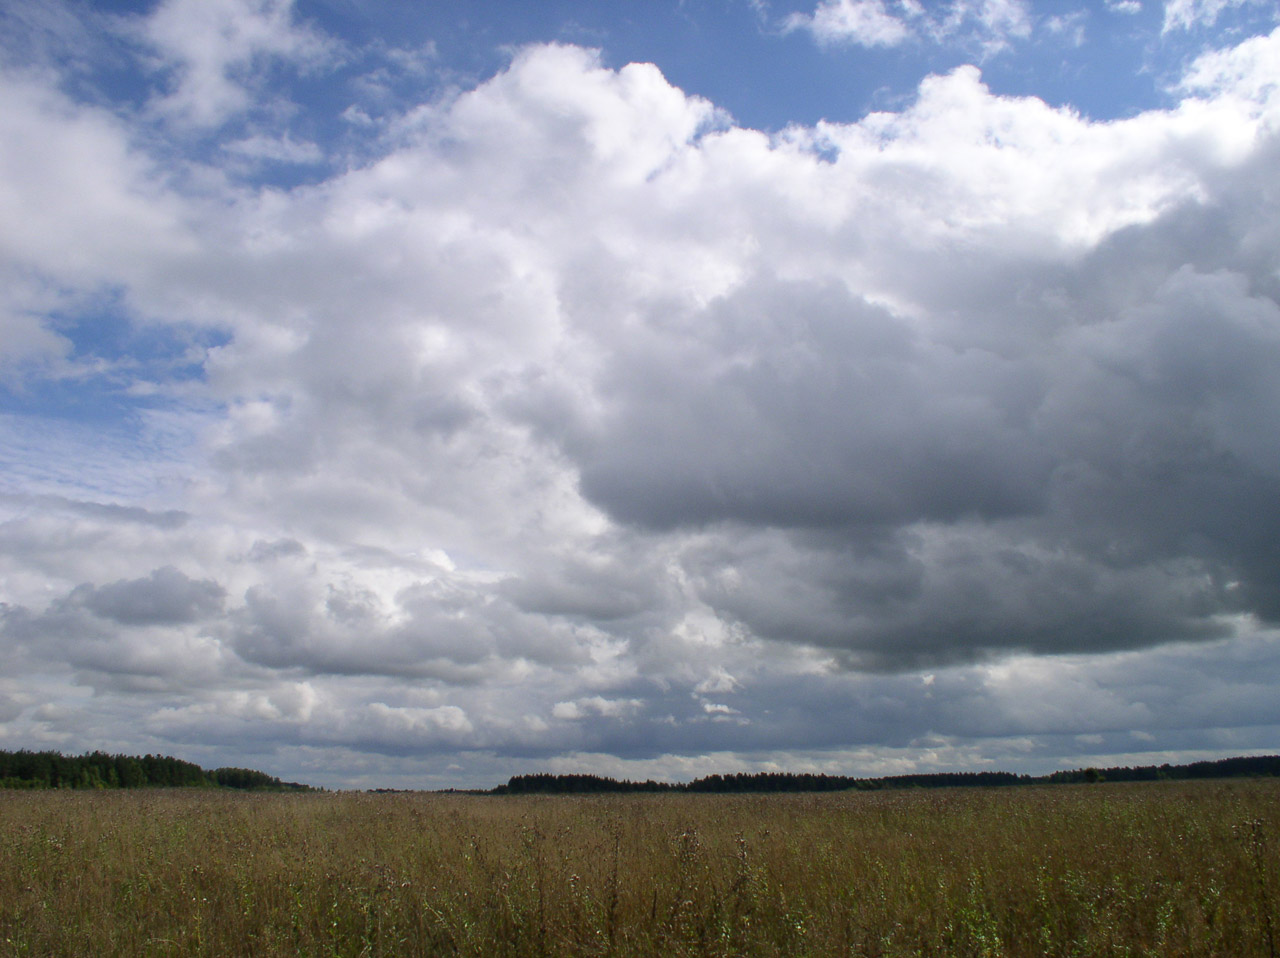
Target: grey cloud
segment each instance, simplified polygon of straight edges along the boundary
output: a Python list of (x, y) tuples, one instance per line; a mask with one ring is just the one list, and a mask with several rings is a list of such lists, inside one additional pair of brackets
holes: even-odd
[(0, 692), (0, 723), (5, 723), (13, 721), (26, 709), (26, 704), (15, 698)]
[(254, 542), (245, 557), (247, 561), (256, 563), (265, 562), (305, 555), (307, 549), (295, 539), (286, 538), (275, 540), (258, 539)]
[(73, 589), (66, 601), (71, 606), (82, 606), (97, 615), (124, 625), (173, 625), (194, 622), (220, 613), (226, 592), (218, 583), (210, 579), (193, 580), (171, 565), (154, 570), (147, 578), (120, 581), (99, 587), (84, 584)]
[(67, 618), (63, 616), (54, 621), (55, 629), (49, 630), (50, 620), (47, 616), (40, 616), (24, 606), (10, 603), (0, 603), (0, 629), (5, 640), (4, 650), (7, 666), (16, 668), (20, 656), (45, 639), (51, 630), (57, 636), (65, 635)]
[(954, 666), (926, 675), (870, 675), (836, 671), (801, 675), (762, 671), (743, 682), (742, 689), (717, 695), (735, 711), (726, 715), (704, 710), (708, 700), (684, 685), (640, 681), (614, 688), (611, 698), (643, 702), (642, 707), (608, 716), (584, 706), (582, 719), (559, 724), (550, 735), (517, 748), (511, 741), (499, 747), (503, 753), (543, 757), (572, 750), (610, 754), (634, 761), (664, 755), (836, 749), (875, 743), (878, 748), (924, 748), (943, 731), (952, 742), (993, 743), (1021, 736), (1030, 750), (1062, 753), (1064, 737), (1082, 735), (1128, 740), (1129, 747), (1147, 742), (1169, 742), (1169, 747), (1207, 748), (1215, 735), (1266, 749), (1266, 739), (1251, 731), (1277, 727), (1280, 709), (1261, 678), (1274, 672), (1278, 646), (1272, 641), (1229, 640), (1169, 646), (1140, 655), (1116, 656), (1110, 654), (1017, 657), (1004, 666)]
[(1138, 647), (1176, 640), (1222, 636), (1229, 627), (1216, 617), (1236, 606), (1224, 582), (1190, 559), (1112, 569), (1090, 555), (1065, 551), (1059, 543), (1021, 540), (1010, 531), (972, 526), (956, 528), (923, 527), (872, 548), (849, 542), (818, 544), (778, 537), (767, 547), (723, 547), (687, 557), (701, 597), (723, 616), (743, 623), (753, 634), (783, 642), (800, 642), (832, 649), (842, 664), (862, 670), (919, 668), (993, 657), (1018, 651), (1049, 653)]
[(106, 693), (116, 691), (176, 694), (223, 681), (238, 681), (237, 669), (215, 639), (186, 628), (187, 622), (171, 620), (173, 615), (191, 612), (179, 602), (168, 609), (159, 609), (151, 597), (144, 599), (107, 592), (109, 602), (121, 601), (119, 605), (109, 604), (105, 611), (133, 618), (129, 622), (94, 614), (84, 602), (97, 597), (85, 588), (77, 588), (39, 613), (22, 606), (0, 607), (0, 636), (9, 659), (36, 671), (71, 669), (77, 682)]
[(70, 499), (62, 496), (29, 496), (0, 493), (0, 501), (19, 506), (36, 505), (59, 511), (63, 510), (86, 517), (124, 523), (134, 523), (169, 530), (177, 529), (187, 524), (191, 517), (189, 513), (181, 510), (153, 510), (135, 506)]
[(550, 556), (498, 584), (494, 590), (524, 612), (615, 625), (622, 620), (647, 615), (671, 600), (664, 595), (666, 572), (658, 565), (653, 550), (642, 543), (630, 542), (621, 537), (611, 536), (568, 556)]
[(1063, 535), (1111, 562), (1186, 559), (1201, 561), (1223, 579), (1237, 579), (1240, 607), (1274, 621), (1279, 611), (1274, 584), (1280, 565), (1275, 536), (1280, 532), (1280, 463), (1270, 439), (1278, 428), (1280, 348), (1280, 304), (1250, 288), (1244, 276), (1223, 271), (1205, 275), (1185, 267), (1174, 272), (1149, 299), (1113, 314), (1107, 322), (1079, 329), (1064, 354), (1064, 373), (1052, 390), (1040, 417), (1044, 428), (1064, 451), (1064, 466), (1055, 474), (1054, 497)]
[(246, 592), (244, 605), (230, 616), (234, 649), (246, 661), (275, 668), (296, 668), (314, 674), (399, 676), (436, 679), (467, 686), (495, 678), (520, 660), (563, 666), (581, 662), (584, 654), (574, 633), (466, 586), (438, 580), (421, 582), (398, 591), (391, 606), (370, 590), (352, 584), (330, 584), (321, 596), (310, 583), (297, 581), (255, 585)]
[(727, 520), (781, 526), (880, 525), (978, 516), (997, 518), (1040, 509), (1051, 460), (1027, 422), (1039, 396), (1027, 371), (982, 351), (963, 351), (922, 341), (906, 323), (832, 285), (761, 280), (746, 285), (702, 313), (676, 319), (653, 317), (653, 333), (619, 351), (619, 362), (602, 376), (601, 391), (610, 411), (587, 439), (576, 439), (584, 494), (622, 520), (656, 528)]
[[(621, 521), (651, 529), (710, 528), (727, 553), (754, 548), (733, 591), (716, 578), (730, 558), (691, 558), (704, 600), (760, 636), (838, 649), (851, 667), (898, 669), (1025, 650), (1048, 652), (1142, 646), (1223, 635), (1225, 616), (1242, 611), (1275, 617), (1280, 475), (1274, 453), (1280, 309), (1245, 276), (1169, 265), (1149, 289), (1131, 280), (1100, 302), (1098, 293), (1058, 299), (1054, 316), (1009, 356), (923, 341), (907, 322), (831, 288), (759, 280), (697, 315), (651, 317), (649, 328), (601, 379), (607, 414), (590, 427), (570, 427), (561, 445), (580, 462), (582, 492)], [(1185, 234), (1185, 210), (1127, 232), (1127, 241), (1169, 233)], [(745, 530), (795, 529), (777, 541), (742, 539)], [(1070, 288), (1072, 275), (1054, 266), (1043, 288)], [(943, 545), (931, 550), (907, 545), (919, 533)], [(820, 527), (835, 546), (812, 544)], [(878, 540), (879, 555), (858, 551)], [(533, 416), (548, 435), (550, 419)]]
[(592, 570), (557, 574), (548, 570), (537, 570), (506, 582), (498, 590), (523, 611), (536, 614), (579, 618), (595, 622), (608, 622), (640, 614), (651, 608), (647, 591), (619, 578)]

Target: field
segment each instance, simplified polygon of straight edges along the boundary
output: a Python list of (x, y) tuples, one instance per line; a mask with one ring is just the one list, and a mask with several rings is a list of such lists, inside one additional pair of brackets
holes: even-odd
[(423, 794), (239, 794), (208, 790), (0, 792), (0, 955), (77, 956), (645, 955), (1276, 956), (1280, 931), (1280, 780), (754, 796), (497, 797)]

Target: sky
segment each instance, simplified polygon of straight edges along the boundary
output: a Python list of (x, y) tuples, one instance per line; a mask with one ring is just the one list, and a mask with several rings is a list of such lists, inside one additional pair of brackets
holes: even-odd
[(545, 771), (681, 781), (713, 773), (782, 771), (860, 775), (1155, 764), (1280, 751), (1280, 9), (1270, 0), (663, 0), (433, 3), (407, 0), (0, 0), (0, 748), (166, 754), (334, 788), (489, 788), (516, 774)]

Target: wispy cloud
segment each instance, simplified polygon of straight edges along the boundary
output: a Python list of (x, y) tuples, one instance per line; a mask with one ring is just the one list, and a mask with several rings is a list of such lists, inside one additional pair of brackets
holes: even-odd
[(293, 0), (164, 0), (135, 27), (154, 53), (156, 67), (171, 76), (169, 91), (154, 103), (157, 110), (177, 121), (199, 127), (214, 127), (253, 105), (255, 87), (270, 63), (285, 63), (303, 71), (332, 61), (338, 48), (333, 40), (296, 19)]
[(1166, 0), (1164, 11), (1163, 30), (1166, 34), (1174, 30), (1191, 30), (1213, 26), (1224, 11), (1244, 6), (1248, 4), (1265, 3), (1267, 0)]
[(931, 9), (914, 0), (822, 0), (812, 14), (792, 14), (784, 22), (787, 31), (807, 30), (823, 45), (853, 45), (865, 47), (894, 47), (912, 40), (977, 46), (987, 55), (994, 54), (1016, 40), (1028, 38), (1031, 31), (1031, 20), (1026, 0), (954, 0), (950, 4)]

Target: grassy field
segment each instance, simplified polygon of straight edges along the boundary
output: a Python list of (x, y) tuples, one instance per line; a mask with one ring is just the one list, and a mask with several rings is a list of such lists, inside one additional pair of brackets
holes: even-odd
[(644, 955), (1275, 956), (1280, 941), (1280, 780), (766, 796), (506, 797), (417, 794), (232, 794), (212, 791), (0, 792), (0, 955), (76, 956)]

